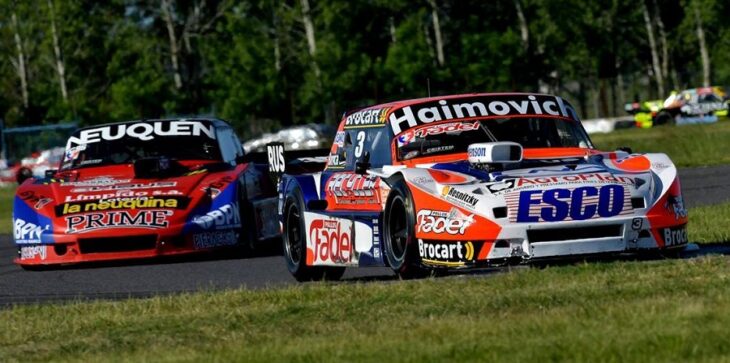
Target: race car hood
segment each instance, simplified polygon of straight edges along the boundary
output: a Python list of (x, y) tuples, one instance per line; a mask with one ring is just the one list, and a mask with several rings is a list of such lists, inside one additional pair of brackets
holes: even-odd
[(131, 165), (81, 170), (63, 175), (59, 178), (37, 179), (34, 184), (47, 186), (43, 189), (49, 190), (54, 200), (61, 202), (68, 202), (115, 198), (122, 196), (131, 197), (153, 195), (150, 193), (158, 193), (155, 195), (182, 195), (186, 196), (193, 195), (195, 190), (209, 174), (204, 171), (164, 178), (152, 179), (135, 178)]
[(235, 201), (236, 175), (247, 166), (241, 165), (214, 171), (211, 164), (201, 166), (183, 174), (170, 177), (147, 179), (135, 178), (131, 165), (91, 168), (57, 174), (55, 178), (31, 179), (19, 187), (16, 193), (14, 216), (16, 224), (32, 224), (52, 233), (88, 233), (93, 234), (108, 233), (109, 228), (184, 228), (196, 216), (203, 217), (210, 211)]
[(554, 159), (530, 160), (507, 170), (490, 172), (474, 167), (465, 161), (459, 162), (428, 165), (404, 170), (403, 174), (412, 185), (429, 194), (439, 196), (447, 202), (468, 212), (493, 220), (513, 223), (565, 221), (626, 216), (641, 210), (648, 210), (667, 190), (676, 177), (676, 169), (664, 154), (631, 155), (621, 152), (611, 153), (601, 153), (578, 159)]

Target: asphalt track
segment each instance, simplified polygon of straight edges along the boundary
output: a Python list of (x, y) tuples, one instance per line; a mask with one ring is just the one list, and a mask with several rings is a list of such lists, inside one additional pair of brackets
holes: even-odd
[[(1, 235), (0, 240), (0, 307), (21, 303), (66, 300), (102, 299), (115, 299), (133, 297), (147, 297), (162, 294), (240, 288), (254, 289), (285, 286), (298, 283), (288, 273), (283, 258), (272, 253), (260, 253), (256, 256), (233, 256), (229, 253), (224, 253), (182, 258), (108, 264), (66, 268), (47, 271), (25, 271), (11, 262), (16, 252), (9, 235)], [(680, 171), (685, 203), (690, 207), (730, 202), (730, 166), (684, 169)], [(395, 278), (388, 268), (363, 268), (359, 269), (348, 269), (342, 279), (348, 281), (391, 280)], [(716, 246), (701, 246), (696, 255), (712, 253), (730, 254), (730, 247)]]

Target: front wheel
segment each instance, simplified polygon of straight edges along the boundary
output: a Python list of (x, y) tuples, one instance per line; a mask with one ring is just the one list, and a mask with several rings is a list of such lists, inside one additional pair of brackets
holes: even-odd
[(300, 190), (296, 189), (292, 192), (288, 193), (285, 202), (283, 213), (283, 236), (282, 236), (284, 255), (287, 265), (289, 271), (297, 281), (328, 280), (339, 280), (344, 273), (345, 267), (329, 267), (311, 266), (307, 265), (307, 230), (304, 217), (303, 199)]
[(662, 112), (661, 112), (656, 116), (654, 121), (654, 125), (658, 126), (663, 125), (674, 125), (675, 123), (675, 118), (671, 113), (664, 111)]
[(389, 265), (398, 276), (405, 279), (425, 277), (430, 272), (421, 266), (417, 248), (417, 240), (415, 236), (415, 219), (414, 204), (410, 191), (402, 179), (394, 183), (387, 200), (384, 216), (384, 254)]

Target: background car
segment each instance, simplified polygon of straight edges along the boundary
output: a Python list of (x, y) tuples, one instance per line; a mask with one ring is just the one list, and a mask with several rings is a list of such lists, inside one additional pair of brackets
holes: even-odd
[(279, 236), (279, 227), (276, 221), (276, 191), (264, 169), (266, 165), (247, 162), (239, 140), (228, 123), (217, 119), (168, 119), (135, 121), (86, 127), (75, 131), (69, 139), (57, 170), (48, 171), (47, 176), (27, 178), (17, 189), (13, 209), (14, 241), (18, 249), (17, 263), (24, 267), (108, 260), (143, 258), (199, 252), (220, 247), (255, 245)]
[(246, 153), (265, 152), (267, 144), (278, 142), (284, 144), (286, 150), (307, 150), (328, 149), (331, 140), (336, 130), (333, 126), (325, 124), (306, 124), (282, 129), (275, 133), (267, 133), (259, 137), (248, 140), (242, 144)]
[[(687, 245), (686, 215), (676, 168), (665, 154), (633, 154), (628, 151), (602, 152), (594, 148), (571, 105), (559, 97), (535, 94), (472, 94), (402, 101), (369, 107), (346, 115), (341, 122), (323, 172), (282, 175), (279, 187), (280, 209), (285, 257), (289, 271), (299, 280), (341, 277), (345, 267), (389, 266), (402, 277), (418, 277), (432, 270), (501, 265), (596, 254), (608, 254), (647, 250), (676, 251)], [(269, 146), (270, 170), (276, 174), (287, 155), (280, 144)]]
[(656, 125), (674, 124), (709, 123), (717, 122), (719, 117), (728, 117), (728, 97), (723, 87), (714, 87), (707, 87), (687, 89), (678, 92), (674, 91), (664, 101), (658, 100), (639, 103), (639, 102), (632, 103), (625, 106), (626, 111), (635, 115), (636, 126), (642, 128), (649, 128)]

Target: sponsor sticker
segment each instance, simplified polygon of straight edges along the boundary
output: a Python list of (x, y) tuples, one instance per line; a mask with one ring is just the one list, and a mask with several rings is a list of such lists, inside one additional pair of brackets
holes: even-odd
[(381, 186), (379, 177), (371, 175), (364, 175), (352, 173), (343, 173), (335, 175), (329, 179), (326, 185), (326, 191), (327, 195), (333, 197), (338, 204), (379, 204), (381, 195), (375, 191)]
[(39, 258), (41, 260), (45, 260), (47, 257), (47, 246), (24, 246), (19, 248), (19, 256), (21, 260), (26, 260)]
[(516, 179), (504, 179), (504, 180), (486, 185), (486, 188), (493, 194), (502, 193), (500, 192), (505, 192), (515, 187), (516, 183)]
[(403, 146), (408, 144), (417, 138), (423, 138), (428, 136), (444, 134), (445, 133), (459, 133), (465, 131), (469, 131), (478, 130), (480, 127), (480, 122), (476, 121), (474, 122), (456, 122), (433, 125), (429, 125), (418, 128), (410, 129), (398, 136), (398, 146)]
[(422, 261), (426, 264), (452, 266), (459, 266), (474, 261), (475, 253), (475, 246), (471, 241), (465, 242), (460, 241), (447, 243), (445, 242), (419, 240), (418, 245), (419, 254)]
[(238, 241), (238, 236), (236, 232), (232, 230), (226, 231), (215, 231), (193, 234), (193, 245), (195, 249), (205, 249), (218, 247), (235, 245)]
[(49, 204), (53, 202), (53, 199), (47, 197), (42, 195), (38, 195), (33, 191), (24, 191), (19, 193), (18, 192), (18, 196), (21, 200), (29, 202), (33, 204), (35, 209), (40, 209)]
[(346, 117), (344, 129), (374, 127), (380, 127), (384, 125), (387, 119), (389, 108), (382, 108), (380, 109), (373, 109), (358, 111)]
[(335, 136), (333, 144), (334, 144), (340, 147), (344, 147), (346, 136), (346, 132), (344, 131), (338, 131)]
[(202, 216), (197, 216), (193, 218), (193, 223), (205, 230), (216, 229), (216, 230), (223, 229), (240, 228), (241, 224), (240, 212), (238, 202), (233, 202), (224, 205), (217, 209), (209, 212)]
[(34, 244), (41, 243), (41, 235), (45, 229), (47, 230), (51, 227), (47, 226), (43, 227), (30, 222), (26, 222), (26, 221), (20, 218), (15, 218), (13, 222), (14, 239), (16, 244)]
[(558, 116), (578, 120), (577, 114), (573, 108), (559, 97), (540, 95), (510, 95), (508, 96), (488, 96), (468, 97), (434, 101), (406, 107), (394, 110), (388, 114), (388, 120), (393, 131), (396, 135), (405, 130), (424, 124), (429, 124), (433, 122), (493, 116), (538, 115), (545, 115)]
[(687, 210), (684, 205), (682, 195), (676, 196), (669, 195), (666, 203), (665, 208), (675, 215), (675, 220), (678, 220), (682, 218), (686, 218), (688, 214)]
[(314, 218), (309, 222), (308, 229), (309, 233), (308, 244), (308, 253), (312, 253), (314, 265), (320, 264), (329, 265), (342, 265), (351, 264), (354, 260), (352, 233), (352, 222), (348, 220), (336, 218)]
[(528, 190), (509, 194), (506, 199), (510, 212), (510, 221), (518, 223), (543, 222), (555, 222), (569, 220), (585, 220), (593, 218), (608, 218), (621, 215), (627, 215), (632, 213), (632, 209), (629, 190), (620, 185), (606, 185), (604, 186), (587, 186), (570, 189)]
[(688, 243), (688, 237), (687, 232), (686, 225), (681, 225), (683, 226), (672, 228), (664, 228), (660, 230), (663, 238), (665, 247), (683, 245)]
[(101, 230), (115, 228), (141, 228), (154, 229), (165, 228), (169, 226), (168, 218), (174, 213), (169, 210), (140, 210), (136, 211), (120, 211), (101, 213), (90, 213), (82, 215), (72, 215), (64, 218), (67, 226), (66, 233), (70, 234), (77, 233), (83, 233), (97, 230)]
[(145, 196), (141, 197), (122, 197), (95, 201), (66, 203), (56, 206), (56, 215), (61, 216), (71, 214), (105, 211), (120, 210), (151, 209), (184, 209), (188, 202), (187, 198), (173, 197), (150, 197)]
[(461, 191), (451, 186), (445, 186), (442, 190), (441, 194), (444, 199), (450, 202), (458, 204), (458, 205), (470, 208), (474, 208), (479, 200), (477, 197), (472, 194), (467, 192)]
[(82, 186), (84, 187), (75, 188), (70, 191), (73, 193), (84, 193), (102, 191), (129, 190), (171, 188), (176, 186), (178, 182), (162, 182), (140, 183), (126, 184), (131, 180), (107, 179), (109, 181), (96, 183), (89, 182), (71, 183), (66, 183), (66, 185), (77, 186)]
[(454, 235), (463, 235), (465, 231), (474, 221), (474, 214), (466, 215), (462, 213), (454, 207), (450, 212), (434, 210), (424, 209), (418, 211), (417, 216), (417, 232), (442, 234), (443, 233)]
[(213, 125), (207, 125), (198, 121), (193, 121), (179, 120), (177, 121), (158, 121), (111, 125), (100, 127), (81, 130), (78, 134), (70, 137), (67, 143), (66, 149), (70, 150), (76, 146), (81, 146), (97, 142), (119, 140), (125, 138), (133, 138), (145, 141), (149, 141), (153, 140), (157, 137), (176, 136), (206, 136), (211, 139), (216, 139), (215, 129)]
[(267, 153), (268, 165), (269, 173), (273, 175), (279, 176), (285, 172), (286, 166), (284, 155), (284, 143), (272, 143), (267, 145)]

